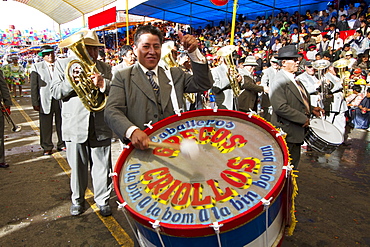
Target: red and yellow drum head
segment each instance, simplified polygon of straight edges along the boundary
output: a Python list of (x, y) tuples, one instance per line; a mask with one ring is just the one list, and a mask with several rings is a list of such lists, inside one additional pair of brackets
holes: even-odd
[(181, 236), (202, 236), (213, 233), (213, 229), (209, 227), (214, 221), (224, 225), (221, 230), (230, 230), (258, 216), (263, 210), (260, 199), (274, 199), (280, 194), (285, 182), (286, 171), (282, 168), (288, 164), (288, 154), (285, 142), (276, 129), (269, 123), (257, 116), (229, 110), (198, 110), (184, 113), (180, 116), (173, 116), (154, 124), (152, 129), (145, 130), (153, 142), (170, 142), (181, 143), (184, 138), (194, 139), (198, 143), (200, 152), (196, 157), (190, 158), (177, 150), (165, 148), (156, 148), (143, 151), (135, 149), (131, 146), (123, 151), (116, 164), (115, 172), (119, 175), (115, 179), (115, 189), (121, 203), (127, 203), (126, 208), (137, 221), (146, 226), (151, 227), (149, 223), (158, 220), (166, 234), (178, 235), (181, 228)]

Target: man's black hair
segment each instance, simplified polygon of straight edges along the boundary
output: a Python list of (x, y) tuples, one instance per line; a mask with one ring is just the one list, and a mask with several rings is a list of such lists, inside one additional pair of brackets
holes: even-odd
[(132, 46), (128, 45), (123, 45), (120, 49), (119, 56), (122, 57), (126, 56), (126, 55), (129, 51), (133, 51), (133, 50)]
[(161, 31), (161, 30), (154, 26), (150, 25), (143, 25), (145, 26), (140, 26), (135, 33), (134, 38), (134, 44), (137, 45), (138, 45), (139, 40), (142, 34), (151, 33), (149, 34), (155, 35), (159, 37), (161, 45), (163, 42), (163, 35)]

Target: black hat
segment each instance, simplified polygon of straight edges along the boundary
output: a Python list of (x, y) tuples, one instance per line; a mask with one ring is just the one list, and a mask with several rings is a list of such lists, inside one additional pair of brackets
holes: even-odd
[(37, 54), (42, 57), (44, 56), (44, 52), (45, 53), (53, 52), (55, 50), (49, 45), (45, 45), (40, 48), (40, 52)]
[(292, 58), (296, 58), (300, 57), (300, 56), (297, 51), (296, 47), (293, 45), (288, 45), (279, 49), (277, 59), (282, 60)]

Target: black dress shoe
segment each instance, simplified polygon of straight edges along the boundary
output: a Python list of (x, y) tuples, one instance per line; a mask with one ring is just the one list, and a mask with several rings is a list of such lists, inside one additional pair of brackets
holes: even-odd
[(80, 204), (72, 204), (70, 210), (70, 212), (72, 216), (76, 216), (82, 214), (84, 211), (84, 206)]
[(52, 155), (52, 150), (45, 150), (43, 154), (44, 155)]
[(0, 163), (0, 168), (8, 168), (9, 166), (9, 164), (5, 163)]
[(57, 151), (60, 151), (58, 152), (62, 151), (66, 151), (66, 147), (60, 147), (62, 148), (57, 148)]
[(109, 205), (106, 205), (102, 206), (98, 205), (98, 206), (100, 210), (100, 214), (104, 217), (106, 217), (112, 215), (112, 213), (111, 209)]

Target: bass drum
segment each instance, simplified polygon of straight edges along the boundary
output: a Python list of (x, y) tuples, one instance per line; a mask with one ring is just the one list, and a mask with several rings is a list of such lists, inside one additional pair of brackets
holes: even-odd
[(323, 153), (330, 154), (333, 152), (343, 143), (344, 139), (343, 135), (338, 128), (331, 123), (325, 120), (316, 118), (310, 120), (310, 126), (308, 131), (305, 137), (305, 142), (313, 148), (316, 151)]
[(214, 111), (206, 109), (187, 112), (180, 116), (174, 115), (157, 123), (145, 130), (152, 142), (168, 142), (181, 143), (185, 138), (194, 139), (198, 144), (200, 151), (199, 155), (191, 159), (177, 150), (166, 148), (158, 148), (143, 150), (134, 149), (131, 145), (121, 153), (115, 168), (114, 185), (117, 196), (128, 214), (139, 241), (143, 246), (212, 247), (219, 246), (227, 247), (248, 246), (275, 246), (281, 244), (283, 238), (289, 212), (291, 188), (289, 172), (286, 168), (289, 160), (287, 147), (284, 139), (272, 125), (256, 115), (250, 115), (240, 112), (225, 110)]

